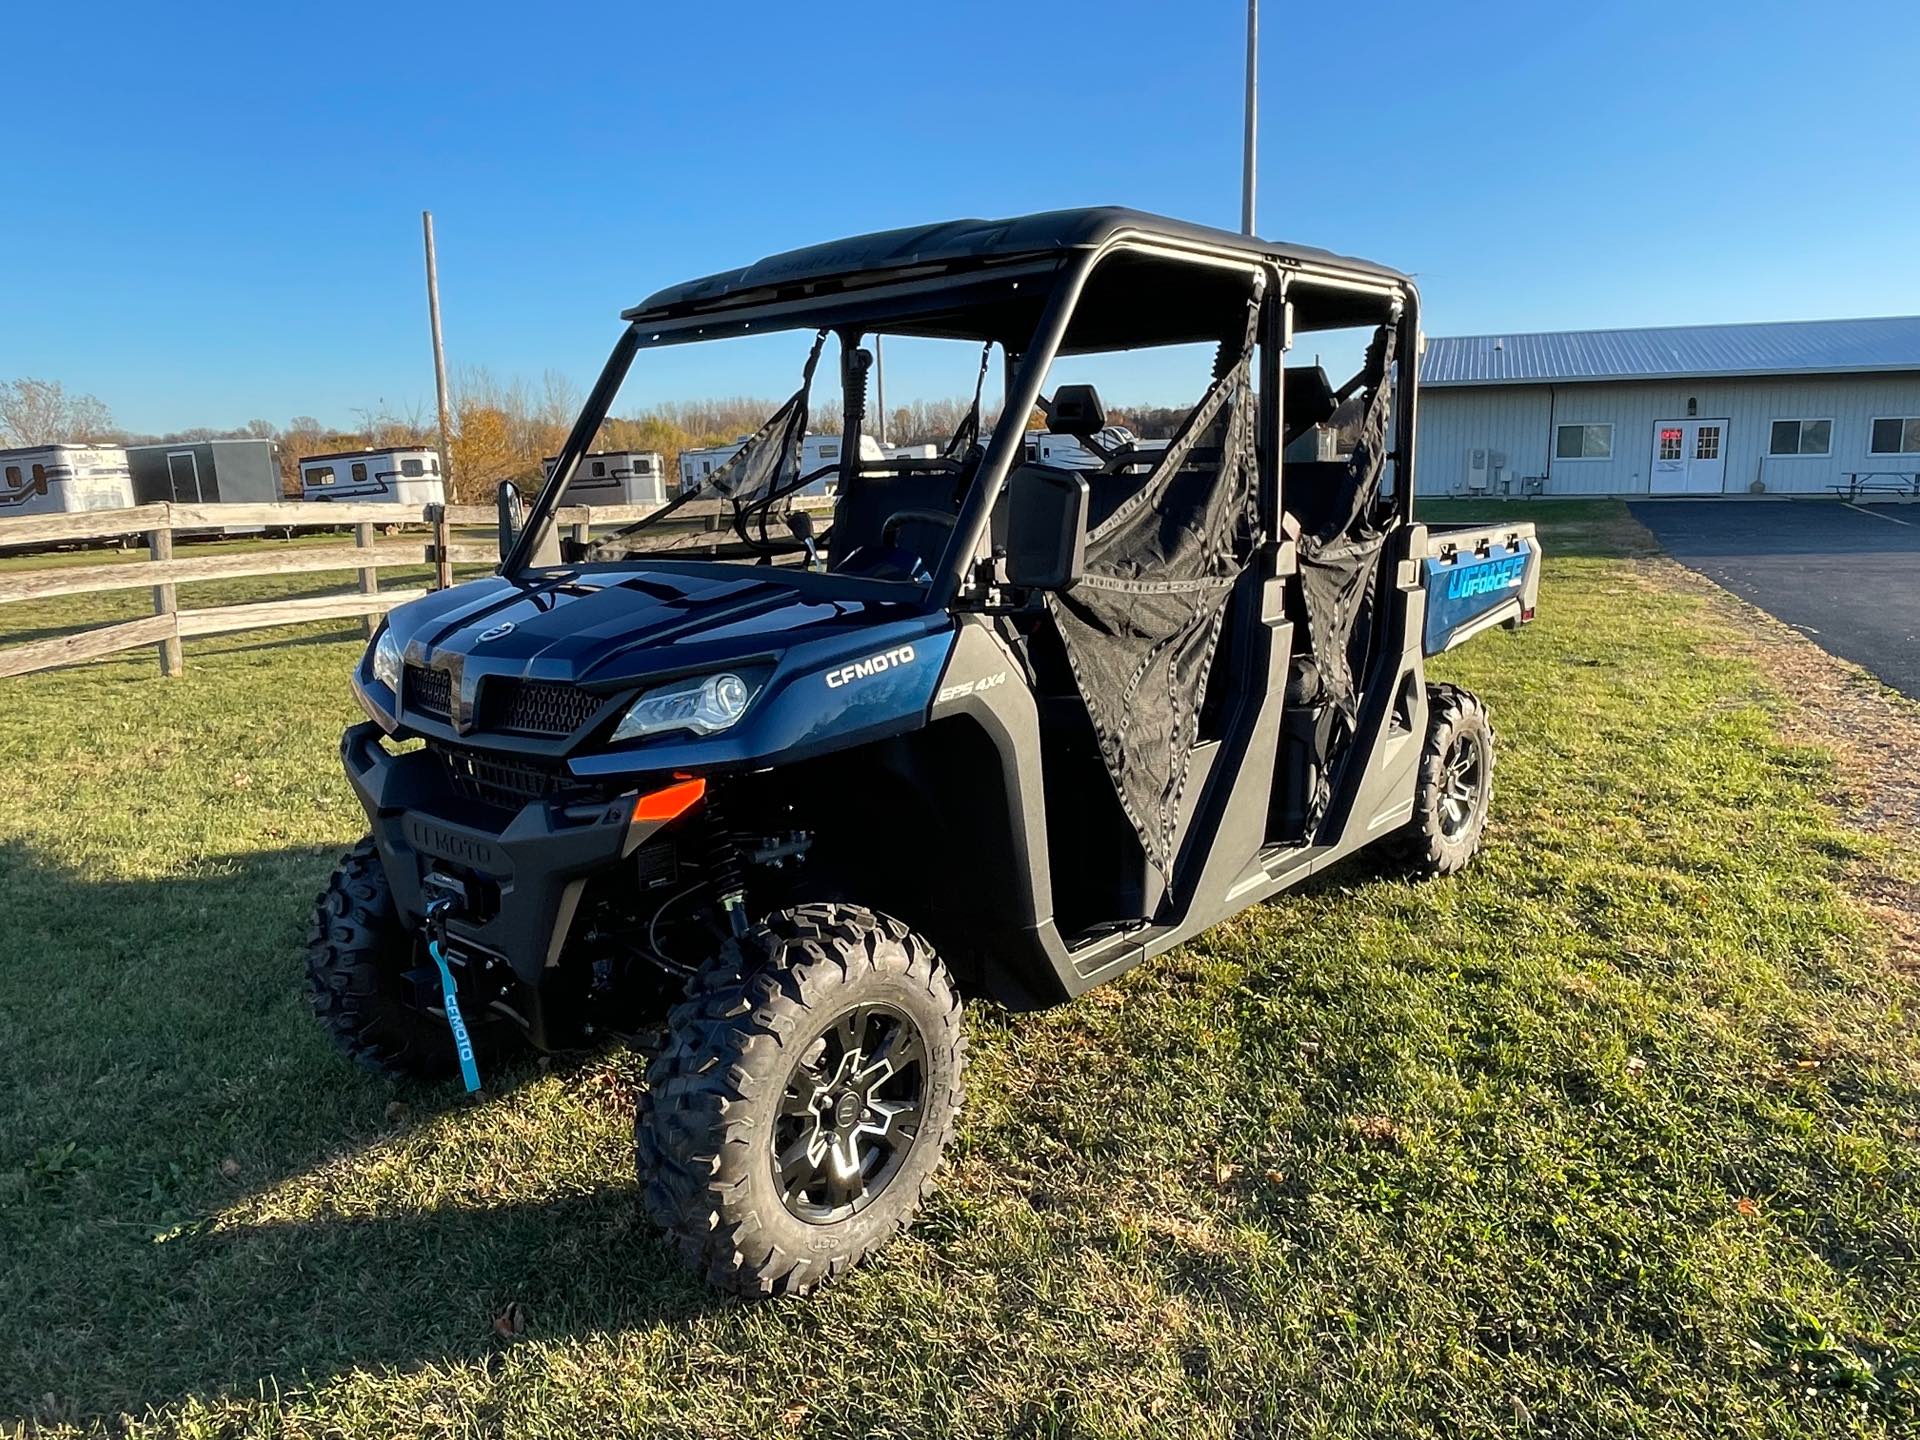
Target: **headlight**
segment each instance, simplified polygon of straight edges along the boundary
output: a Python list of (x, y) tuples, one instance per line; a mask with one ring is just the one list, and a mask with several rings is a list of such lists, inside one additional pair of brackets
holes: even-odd
[(756, 690), (738, 674), (724, 673), (675, 682), (644, 694), (628, 708), (611, 737), (617, 742), (671, 731), (689, 731), (697, 735), (710, 735), (731, 727), (744, 713)]
[(401, 647), (390, 628), (383, 630), (375, 644), (371, 666), (374, 677), (383, 683), (398, 697), (401, 687), (403, 664)]

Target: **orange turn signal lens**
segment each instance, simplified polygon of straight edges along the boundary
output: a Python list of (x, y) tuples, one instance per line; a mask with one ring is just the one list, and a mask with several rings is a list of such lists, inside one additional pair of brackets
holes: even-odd
[(634, 821), (664, 822), (678, 817), (700, 801), (705, 794), (706, 782), (703, 778), (692, 778), (679, 781), (662, 789), (640, 795), (636, 798), (632, 817)]

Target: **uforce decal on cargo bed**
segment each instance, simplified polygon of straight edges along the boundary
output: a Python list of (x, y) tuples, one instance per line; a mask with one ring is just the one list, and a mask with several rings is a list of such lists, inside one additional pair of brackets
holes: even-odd
[(917, 657), (914, 648), (910, 643), (863, 659), (826, 673), (825, 679), (829, 688), (839, 688), (858, 680), (866, 679), (893, 668), (910, 663)]
[(1448, 599), (1467, 598), (1522, 584), (1528, 557), (1523, 553), (1492, 562), (1485, 562), (1460, 569), (1449, 577), (1446, 593)]

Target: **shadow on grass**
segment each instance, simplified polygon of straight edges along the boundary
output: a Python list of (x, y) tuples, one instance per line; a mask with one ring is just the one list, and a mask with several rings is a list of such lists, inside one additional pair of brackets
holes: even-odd
[[(15, 843), (0, 844), (0, 887), (10, 909), (0, 948), (0, 1140), (0, 1413), (73, 1420), (320, 1380), (345, 1371), (475, 1361), (499, 1348), (492, 1321), (511, 1302), (526, 1307), (535, 1339), (624, 1328), (699, 1314), (715, 1301), (642, 1218), (629, 1173), (612, 1168), (613, 1122), (583, 1108), (577, 1133), (542, 1133), (528, 1146), (522, 1113), (494, 1112), (500, 1096), (547, 1078), (531, 1059), (488, 1078), (489, 1100), (472, 1108), (453, 1085), (400, 1085), (358, 1070), (336, 1055), (305, 1009), (301, 954), (310, 902), (336, 858), (332, 847), (303, 847), (204, 861), (204, 873), (143, 880), (88, 880)], [(566, 1148), (597, 1126), (591, 1162)]]

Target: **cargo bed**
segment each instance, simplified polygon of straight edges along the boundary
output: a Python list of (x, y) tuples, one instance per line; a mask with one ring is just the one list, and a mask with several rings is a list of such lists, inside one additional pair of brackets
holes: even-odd
[(1533, 619), (1539, 589), (1541, 554), (1533, 522), (1502, 522), (1427, 526), (1427, 552), (1421, 563), (1426, 595), (1424, 651), (1427, 655), (1442, 653), (1495, 624), (1517, 626)]

